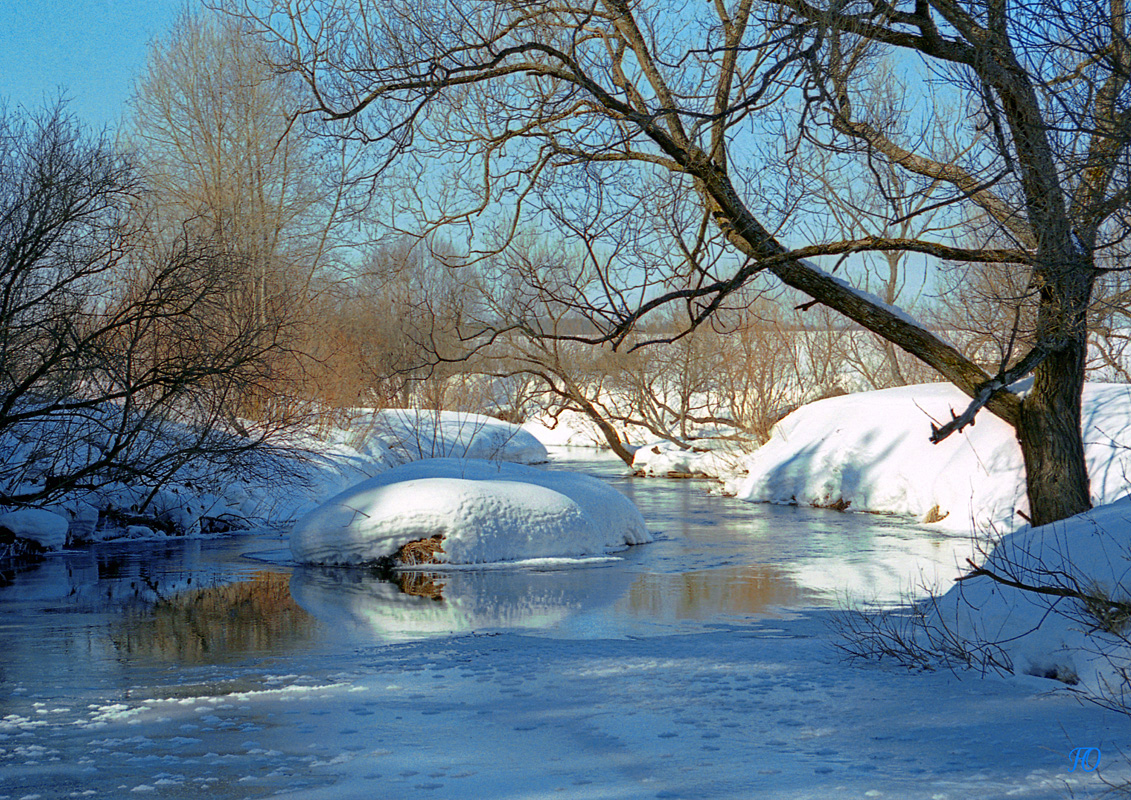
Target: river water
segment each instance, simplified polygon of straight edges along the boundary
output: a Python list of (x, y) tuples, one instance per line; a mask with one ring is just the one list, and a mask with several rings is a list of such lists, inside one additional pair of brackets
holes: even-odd
[[(926, 585), (946, 584), (970, 549), (969, 544), (902, 520), (872, 515), (752, 504), (708, 494), (708, 482), (631, 478), (617, 462), (589, 460), (557, 463), (604, 477), (638, 504), (657, 540), (590, 564), (554, 568), (489, 569), (406, 576), (396, 585), (363, 570), (323, 570), (291, 566), (281, 534), (266, 532), (222, 538), (109, 544), (54, 556), (41, 563), (0, 577), (0, 797), (111, 796), (126, 791), (175, 791), (227, 785), (222, 763), (195, 774), (178, 754), (177, 770), (163, 772), (144, 760), (147, 738), (127, 747), (128, 737), (97, 738), (102, 728), (126, 725), (155, 703), (303, 687), (315, 663), (326, 681), (330, 664), (346, 672), (379, 649), (412, 640), (515, 633), (568, 641), (639, 639), (753, 624), (854, 602), (895, 603)], [(200, 756), (225, 752), (223, 741), (243, 734), (217, 725), (182, 724), (185, 742), (199, 744)], [(295, 773), (278, 766), (280, 783), (230, 789), (230, 796), (251, 796), (291, 788)], [(152, 750), (152, 758), (173, 759), (172, 751)], [(248, 764), (230, 766), (244, 780)], [(117, 759), (112, 770), (99, 762)]]

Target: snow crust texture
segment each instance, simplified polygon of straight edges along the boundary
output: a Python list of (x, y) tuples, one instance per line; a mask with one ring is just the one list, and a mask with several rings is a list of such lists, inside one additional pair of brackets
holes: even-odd
[(473, 459), (432, 459), (403, 465), (342, 492), (298, 521), (291, 531), (290, 548), (295, 561), (308, 564), (351, 565), (370, 563), (393, 554), (406, 542), (442, 536), (444, 552), (436, 556), (445, 564), (471, 564), (596, 554), (652, 541), (641, 515), (632, 503), (613, 488), (590, 476)]

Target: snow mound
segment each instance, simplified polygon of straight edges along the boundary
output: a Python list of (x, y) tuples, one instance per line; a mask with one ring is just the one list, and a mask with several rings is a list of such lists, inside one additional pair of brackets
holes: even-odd
[(409, 462), (440, 457), (458, 457), (526, 463), (541, 463), (548, 460), (547, 450), (535, 438), (515, 425), (490, 417), (470, 413), (413, 409), (378, 409), (356, 408), (342, 413), (346, 421), (315, 436), (294, 436), (291, 445), (310, 453), (301, 467), (301, 486), (284, 483), (255, 488), (239, 505), (242, 513), (274, 520), (294, 520), (311, 511), (325, 498), (346, 490), (362, 481)]
[(680, 447), (672, 442), (659, 441), (647, 444), (635, 451), (632, 466), (637, 473), (649, 476), (681, 476), (685, 475), (711, 477), (728, 474), (734, 474), (742, 469), (745, 442), (706, 442), (707, 446), (692, 450)]
[(444, 552), (437, 557), (448, 564), (472, 564), (601, 553), (651, 541), (641, 514), (627, 498), (597, 479), (575, 473), (549, 472), (519, 465), (468, 459), (435, 459), (410, 463), (365, 481), (336, 496), (298, 521), (291, 531), (291, 552), (297, 562), (332, 565), (365, 564), (393, 555), (404, 543), (436, 536), (443, 537)]
[(405, 461), (435, 458), (462, 458), (498, 460), (529, 464), (547, 462), (547, 450), (537, 438), (517, 425), (483, 415), (461, 412), (414, 409), (383, 409), (360, 411), (349, 428), (358, 438), (352, 445), (357, 448), (371, 435), (378, 437)]
[[(746, 459), (748, 476), (736, 484), (736, 496), (750, 501), (828, 506), (848, 501), (850, 510), (885, 512), (925, 517), (937, 506), (938, 526), (960, 532), (994, 526), (1007, 531), (1021, 523), (1017, 511), (1027, 512), (1023, 460), (1012, 427), (985, 411), (979, 413), (976, 424), (936, 445), (929, 442), (930, 424), (949, 421), (952, 409), (963, 410), (970, 400), (951, 384), (930, 384), (854, 394), (813, 402), (793, 412), (775, 426), (770, 441)], [(1083, 429), (1094, 503), (1110, 503), (1126, 494), (1126, 476), (1131, 473), (1131, 386), (1093, 383), (1085, 387)]]
[[(991, 652), (1000, 652), (998, 662), (1018, 673), (1054, 678), (1074, 684), (1098, 697), (1126, 693), (1131, 651), (1127, 638), (1131, 624), (1122, 610), (1103, 603), (1087, 603), (1077, 598), (1044, 594), (1013, 588), (980, 574), (957, 583), (945, 595), (933, 601), (927, 621), (930, 629), (949, 631), (967, 642), (991, 645)], [(1057, 523), (1035, 528), (1023, 528), (1003, 537), (982, 566), (986, 571), (1020, 584), (1072, 591), (1126, 603), (1131, 601), (1131, 497)]]
[(17, 538), (29, 540), (48, 550), (59, 550), (65, 545), (69, 526), (69, 522), (64, 516), (47, 510), (26, 508), (0, 514), (0, 530), (6, 530)]

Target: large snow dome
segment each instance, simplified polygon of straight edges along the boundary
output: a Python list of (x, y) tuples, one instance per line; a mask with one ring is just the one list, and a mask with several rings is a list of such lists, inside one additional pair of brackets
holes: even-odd
[(443, 564), (474, 564), (543, 558), (593, 555), (652, 541), (641, 514), (626, 497), (597, 479), (575, 473), (551, 472), (520, 465), (479, 460), (443, 458), (409, 463), (365, 481), (341, 493), (299, 520), (292, 529), (290, 544), (293, 557), (300, 563), (332, 565), (360, 565), (394, 555), (402, 545), (418, 540), (441, 536), (443, 551), (435, 556)]

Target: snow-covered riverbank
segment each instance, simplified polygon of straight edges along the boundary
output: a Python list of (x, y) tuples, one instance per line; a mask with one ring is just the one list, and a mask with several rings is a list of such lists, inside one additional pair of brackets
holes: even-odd
[[(973, 549), (967, 537), (874, 515), (750, 504), (706, 495), (686, 483), (617, 480), (617, 486), (640, 507), (654, 543), (591, 565), (404, 578), (398, 586), (360, 570), (289, 570), (286, 538), (274, 533), (248, 538), (258, 561), (246, 561), (231, 543), (178, 539), (188, 561), (166, 568), (96, 550), (78, 573), (74, 554), (58, 554), (39, 567), (47, 580), (0, 586), (0, 607), (13, 643), (0, 658), (0, 797), (260, 797), (284, 793), (303, 798), (382, 797), (772, 798), (893, 797), (916, 799), (1094, 797), (1131, 779), (1127, 715), (1084, 702), (1067, 684), (1039, 677), (1051, 651), (1082, 678), (1085, 690), (1114, 673), (1078, 631), (1049, 613), (1013, 675), (909, 671), (889, 661), (849, 664), (837, 648), (838, 599), (895, 601), (924, 586), (944, 591)], [(319, 470), (327, 486), (388, 467), (385, 442), (330, 440)], [(898, 436), (879, 455), (858, 447), (865, 494), (901, 473)], [(1015, 601), (983, 582), (966, 584), (983, 620), (999, 618)], [(856, 452), (818, 425), (798, 426), (794, 443), (806, 436), (844, 456)], [(678, 502), (653, 505), (651, 492), (684, 492)], [(1122, 529), (1118, 509), (1101, 513), (1103, 525)], [(854, 418), (825, 414), (824, 419), (852, 432)], [(1009, 471), (988, 470), (987, 482), (1005, 486)]]
[[(944, 585), (966, 542), (882, 517), (752, 504), (706, 495), (692, 482), (612, 478), (637, 503), (657, 541), (597, 565), (538, 572), (513, 568), (456, 573), (440, 600), (408, 593), (359, 570), (287, 570), (285, 538), (259, 535), (209, 541), (106, 545), (53, 557), (0, 592), (0, 609), (13, 639), (0, 658), (0, 797), (257, 797), (281, 794), (301, 798), (733, 798), (1029, 798), (1098, 797), (1106, 782), (1131, 779), (1125, 760), (1128, 717), (1080, 702), (1064, 685), (1044, 679), (909, 671), (887, 662), (848, 664), (835, 646), (836, 606), (849, 586), (853, 597), (894, 601), (917, 580), (919, 565), (934, 564)], [(1072, 771), (1071, 750), (1095, 746), (1103, 756), (1097, 772)]]

